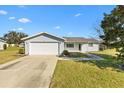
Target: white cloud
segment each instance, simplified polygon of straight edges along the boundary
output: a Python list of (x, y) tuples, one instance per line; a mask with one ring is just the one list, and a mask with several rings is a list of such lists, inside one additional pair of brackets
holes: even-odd
[(4, 10), (0, 10), (0, 15), (6, 15), (8, 12)]
[(27, 18), (21, 18), (17, 20), (19, 21), (17, 22), (26, 23), (31, 22), (31, 20)]
[(69, 31), (68, 35), (72, 35), (74, 33), (70, 32)]
[(17, 28), (17, 30), (21, 31), (25, 29), (22, 28)]
[(10, 19), (8, 20), (12, 20), (16, 18), (13, 16), (8, 18)]
[(80, 13), (78, 13), (73, 16), (77, 17), (83, 15)]
[(62, 27), (59, 26), (55, 26), (54, 29), (60, 29)]

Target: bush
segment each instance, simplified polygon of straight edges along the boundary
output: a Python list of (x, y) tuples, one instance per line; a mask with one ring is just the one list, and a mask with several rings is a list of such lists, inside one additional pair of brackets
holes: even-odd
[(4, 51), (5, 50), (7, 49), (7, 45), (5, 43), (3, 46)]
[(67, 56), (71, 55), (70, 54), (67, 50), (64, 50), (62, 54), (62, 55)]
[(19, 54), (24, 54), (25, 52), (24, 48), (20, 48), (19, 50)]

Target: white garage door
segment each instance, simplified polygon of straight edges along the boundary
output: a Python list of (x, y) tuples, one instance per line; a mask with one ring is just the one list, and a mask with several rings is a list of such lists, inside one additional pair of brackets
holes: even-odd
[(29, 55), (58, 55), (58, 43), (30, 43), (29, 48)]

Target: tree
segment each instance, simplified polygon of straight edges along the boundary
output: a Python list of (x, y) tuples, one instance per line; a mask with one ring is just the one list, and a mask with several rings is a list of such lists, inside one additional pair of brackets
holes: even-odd
[(104, 18), (101, 22), (101, 26), (103, 33), (104, 34), (100, 35), (100, 38), (102, 38), (104, 42), (104, 44), (111, 48), (116, 48), (117, 52), (118, 52), (117, 56), (119, 60), (123, 60), (124, 62), (124, 6), (118, 5), (120, 6), (117, 6), (112, 10), (110, 14), (104, 14)]
[(7, 42), (7, 43), (12, 44), (20, 44), (22, 42), (21, 39), (28, 36), (28, 35), (22, 32), (11, 31), (7, 33), (3, 36), (4, 40), (8, 41)]
[(28, 36), (28, 35), (22, 32), (18, 32), (17, 34), (19, 39), (18, 40), (19, 45), (22, 41), (21, 40), (21, 39)]

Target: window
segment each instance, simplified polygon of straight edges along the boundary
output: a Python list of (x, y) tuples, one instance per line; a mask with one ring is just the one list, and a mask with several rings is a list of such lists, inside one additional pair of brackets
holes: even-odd
[(74, 44), (66, 44), (66, 47), (69, 48), (74, 48)]
[(88, 45), (89, 47), (93, 47), (93, 43), (89, 43)]

